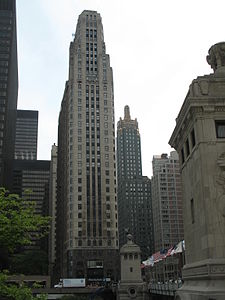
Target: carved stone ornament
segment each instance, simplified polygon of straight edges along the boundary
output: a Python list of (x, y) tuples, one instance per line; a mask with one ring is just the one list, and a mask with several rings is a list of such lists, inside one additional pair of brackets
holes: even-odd
[(129, 244), (133, 244), (133, 237), (129, 232), (127, 235), (127, 243)]
[(225, 152), (223, 153), (219, 156), (219, 157), (217, 161), (218, 166), (222, 169), (225, 170)]
[(214, 71), (214, 72), (218, 69), (222, 67), (225, 67), (225, 42), (221, 42), (214, 45), (209, 49), (207, 57), (206, 56), (207, 61), (211, 67)]
[(221, 154), (218, 159), (217, 162), (218, 165), (220, 170), (218, 175), (216, 176), (217, 190), (218, 195), (216, 199), (215, 200), (215, 205), (217, 206), (218, 210), (222, 215), (225, 219), (225, 152)]

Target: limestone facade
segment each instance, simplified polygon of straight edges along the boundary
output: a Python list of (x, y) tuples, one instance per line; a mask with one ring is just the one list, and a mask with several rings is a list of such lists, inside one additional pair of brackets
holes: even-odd
[(186, 251), (186, 264), (183, 270), (184, 285), (177, 294), (177, 299), (214, 299), (219, 300), (225, 299), (225, 50), (225, 43), (219, 43), (210, 48), (207, 60), (211, 65), (214, 70), (214, 74), (200, 76), (191, 83), (189, 90), (176, 120), (176, 126), (170, 139), (169, 144), (176, 149), (179, 154), (183, 188), (184, 232)]
[(118, 286), (117, 297), (118, 300), (127, 300), (131, 299), (142, 300), (148, 299), (147, 296), (147, 290), (146, 285), (143, 281), (141, 275), (141, 270), (140, 266), (141, 262), (141, 254), (140, 247), (132, 242), (132, 237), (129, 233), (127, 236), (127, 243), (121, 247), (120, 251), (121, 269), (121, 280)]

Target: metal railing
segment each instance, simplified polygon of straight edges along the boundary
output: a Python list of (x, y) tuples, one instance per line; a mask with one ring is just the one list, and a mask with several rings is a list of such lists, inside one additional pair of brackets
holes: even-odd
[(180, 280), (179, 282), (175, 282), (157, 283), (149, 283), (148, 286), (149, 293), (153, 294), (157, 294), (173, 296), (175, 295), (176, 290), (182, 286), (182, 282)]

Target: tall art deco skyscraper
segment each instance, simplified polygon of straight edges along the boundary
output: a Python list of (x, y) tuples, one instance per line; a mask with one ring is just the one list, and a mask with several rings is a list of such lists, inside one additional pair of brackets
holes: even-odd
[(115, 147), (114, 104), (113, 81), (112, 71), (108, 54), (106, 54), (101, 17), (96, 11), (83, 11), (78, 20), (75, 36), (70, 45), (69, 70), (69, 78), (66, 84), (59, 117), (58, 144), (58, 175), (57, 182), (58, 186), (57, 197), (57, 254), (58, 269), (60, 276), (77, 277), (85, 277), (89, 281), (103, 280), (107, 278), (116, 279), (119, 263), (117, 263), (118, 249), (116, 182)]
[(118, 204), (119, 226), (119, 239), (120, 247), (126, 243), (126, 231), (128, 230), (133, 235), (135, 243), (136, 243), (140, 246), (143, 258), (146, 258), (153, 253), (154, 249), (153, 224), (152, 219), (151, 181), (147, 176), (142, 176), (141, 149), (141, 142), (137, 119), (131, 119), (129, 106), (125, 106), (124, 113), (124, 119), (121, 118), (117, 124), (117, 164), (118, 186)]

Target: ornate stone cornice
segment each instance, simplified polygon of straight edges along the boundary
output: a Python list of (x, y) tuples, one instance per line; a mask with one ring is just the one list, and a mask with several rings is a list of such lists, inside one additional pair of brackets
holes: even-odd
[(217, 263), (214, 261), (207, 261), (199, 264), (195, 266), (190, 266), (186, 265), (183, 270), (183, 272), (182, 274), (184, 279), (189, 279), (196, 278), (194, 279), (205, 277), (203, 278), (207, 278), (218, 277), (225, 278), (225, 262), (221, 260), (222, 261)]

